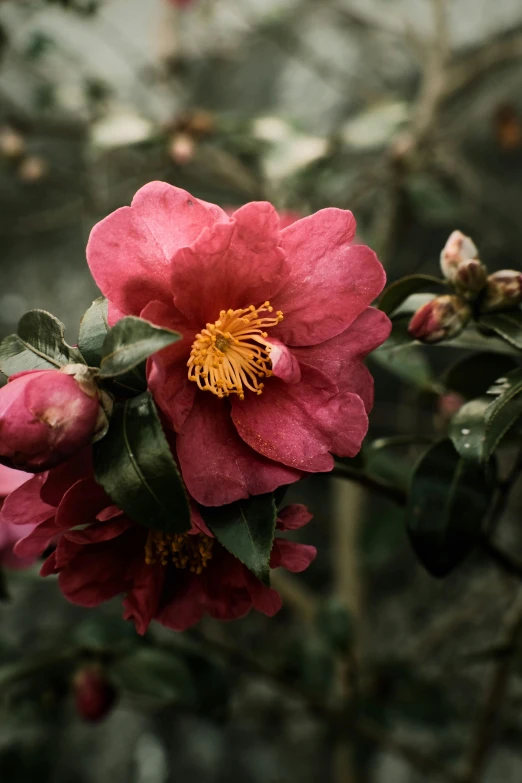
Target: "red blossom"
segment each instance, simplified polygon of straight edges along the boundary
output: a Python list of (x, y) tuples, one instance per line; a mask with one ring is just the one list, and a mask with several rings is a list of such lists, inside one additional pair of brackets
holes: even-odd
[(117, 691), (100, 666), (95, 664), (85, 666), (77, 672), (73, 680), (73, 689), (75, 705), (78, 715), (87, 722), (97, 722), (106, 717), (113, 707), (117, 697)]
[[(219, 619), (233, 619), (245, 616), (252, 608), (271, 616), (281, 608), (281, 599), (277, 592), (261, 583), (246, 567), (223, 548), (205, 525), (195, 503), (192, 507), (192, 528), (187, 535), (171, 536), (147, 529), (134, 523), (117, 508), (94, 479), (91, 454), (89, 449), (66, 463), (46, 473), (38, 474), (9, 496), (0, 515), (0, 526), (7, 523), (15, 525), (31, 519), (33, 529), (15, 547), (18, 557), (34, 558), (56, 541), (56, 548), (42, 566), (42, 575), (57, 574), (61, 591), (72, 603), (92, 607), (123, 593), (124, 617), (134, 621), (139, 633), (144, 633), (153, 618), (173, 630), (183, 630), (197, 622), (206, 614)], [(294, 572), (304, 571), (316, 556), (315, 548), (282, 538), (275, 537), (270, 563), (272, 568), (282, 567)], [(297, 529), (308, 523), (311, 516), (303, 505), (292, 505), (279, 514), (277, 528), (281, 531)]]
[(282, 228), (277, 211), (267, 202), (248, 203), (229, 216), (221, 209), (165, 183), (153, 182), (138, 191), (130, 207), (120, 208), (94, 227), (88, 244), (88, 260), (94, 278), (109, 301), (109, 313), (112, 324), (124, 314), (136, 315), (183, 333), (183, 340), (155, 355), (148, 363), (148, 382), (157, 403), (177, 434), (177, 455), (189, 493), (203, 505), (219, 505), (266, 492), (299, 479), (305, 473), (332, 470), (333, 456), (355, 456), (369, 427), (367, 416), (373, 404), (373, 381), (362, 360), (388, 337), (391, 325), (383, 313), (368, 307), (384, 287), (385, 273), (372, 250), (354, 243), (355, 221), (351, 212), (328, 208)]
[[(35, 528), (35, 523), (23, 524), (13, 524), (6, 521), (0, 521), (0, 566), (16, 569), (24, 568), (32, 564), (35, 558), (20, 558), (14, 552), (14, 547), (18, 540), (28, 535)], [(29, 474), (0, 465), (0, 509), (3, 504), (5, 498), (17, 489), (31, 478)]]

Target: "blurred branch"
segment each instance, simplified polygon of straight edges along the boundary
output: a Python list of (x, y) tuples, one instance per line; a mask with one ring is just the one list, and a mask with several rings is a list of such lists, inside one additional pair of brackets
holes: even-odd
[(504, 626), (499, 645), (510, 654), (503, 655), (495, 666), (486, 690), (485, 700), (472, 738), (467, 769), (464, 779), (465, 783), (478, 783), (482, 778), (482, 773), (495, 740), (496, 728), (506, 695), (512, 658), (522, 626), (522, 588), (520, 588), (505, 618)]
[(406, 505), (407, 499), (407, 495), (405, 491), (398, 487), (384, 480), (361, 472), (343, 463), (336, 463), (332, 473), (334, 477), (342, 478), (357, 483), (363, 487), (380, 495), (400, 505)]
[(313, 592), (306, 585), (303, 581), (283, 569), (277, 569), (272, 572), (271, 577), (272, 587), (278, 591), (281, 595), (285, 604), (291, 607), (294, 612), (306, 626), (310, 626), (315, 620), (317, 613), (317, 601)]

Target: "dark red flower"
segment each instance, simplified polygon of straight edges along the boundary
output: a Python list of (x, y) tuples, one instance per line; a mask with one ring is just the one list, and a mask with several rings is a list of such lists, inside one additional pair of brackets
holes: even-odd
[(89, 722), (97, 722), (106, 717), (113, 707), (118, 695), (115, 687), (110, 681), (100, 665), (93, 664), (83, 666), (75, 675), (73, 681), (73, 687), (74, 699), (77, 712), (82, 719)]
[[(183, 630), (197, 622), (206, 614), (219, 619), (241, 618), (252, 608), (271, 616), (281, 608), (281, 599), (276, 591), (263, 585), (245, 566), (222, 547), (206, 526), (194, 504), (192, 508), (192, 530), (183, 536), (151, 531), (134, 523), (117, 508), (94, 479), (90, 449), (47, 473), (38, 474), (9, 496), (0, 515), (0, 525), (31, 521), (35, 528), (15, 546), (19, 557), (36, 557), (55, 540), (57, 546), (42, 567), (42, 575), (57, 574), (61, 591), (72, 602), (90, 608), (120, 594), (124, 595), (124, 618), (133, 620), (139, 633), (144, 633), (153, 618), (171, 629)], [(270, 564), (272, 568), (282, 567), (295, 572), (304, 571), (315, 557), (316, 548), (277, 537), (274, 542)], [(281, 531), (296, 529), (308, 523), (311, 516), (303, 505), (292, 505), (279, 514), (277, 528)]]

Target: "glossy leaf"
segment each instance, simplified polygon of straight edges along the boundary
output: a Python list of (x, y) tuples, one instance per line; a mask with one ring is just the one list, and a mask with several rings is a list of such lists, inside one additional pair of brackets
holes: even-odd
[(486, 392), (491, 385), (499, 378), (513, 370), (517, 364), (515, 356), (483, 351), (467, 356), (453, 364), (445, 373), (443, 380), (445, 387), (460, 394), (467, 399), (472, 399)]
[(270, 580), (269, 573), (270, 556), (274, 539), (277, 512), (274, 496), (270, 494), (264, 494), (217, 508), (200, 508), (205, 521), (220, 543), (249, 569), (259, 579), (268, 586)]
[(84, 315), (80, 323), (79, 340), (79, 348), (88, 365), (92, 367), (99, 367), (102, 357), (102, 349), (105, 338), (109, 330), (108, 319), (108, 301), (103, 297), (98, 297)]
[(18, 372), (45, 369), (56, 369), (71, 363), (83, 363), (83, 359), (79, 351), (66, 343), (64, 337), (65, 327), (59, 320), (49, 313), (43, 310), (31, 310), (20, 319), (16, 335), (10, 335), (0, 343), (0, 370), (8, 377)]
[(493, 467), (462, 459), (458, 454), (449, 440), (444, 440), (427, 450), (416, 465), (411, 481), (406, 515), (409, 538), (418, 558), (429, 573), (436, 577), (444, 577), (457, 567), (473, 549), (479, 539), (483, 520), (491, 502)]
[(116, 504), (132, 519), (145, 527), (170, 533), (182, 533), (190, 528), (190, 513), (187, 494), (162, 428), (151, 394), (147, 392), (116, 406), (107, 435), (94, 446), (95, 478)]
[(440, 386), (435, 382), (429, 361), (426, 355), (419, 346), (411, 342), (400, 346), (394, 346), (386, 343), (371, 354), (370, 359), (402, 380), (421, 389), (439, 392)]
[(522, 310), (518, 309), (482, 315), (479, 320), (480, 324), (492, 330), (504, 340), (521, 351), (522, 349)]
[(132, 696), (145, 698), (152, 702), (164, 705), (179, 705), (192, 706), (196, 699), (196, 695), (190, 672), (182, 657), (176, 653), (151, 647), (139, 647), (115, 663), (111, 670), (112, 677), (118, 686)]
[(181, 339), (181, 335), (171, 330), (156, 326), (143, 319), (132, 316), (128, 316), (120, 320), (106, 335), (103, 345), (100, 369), (100, 377), (105, 378), (115, 377), (126, 374), (154, 353), (174, 343)]
[(450, 435), (455, 446), (460, 455), (468, 460), (487, 462), (491, 457), (503, 438), (522, 416), (522, 370), (519, 368), (498, 379), (484, 395), (465, 404), (454, 417), (451, 424)]
[(435, 286), (447, 288), (444, 281), (433, 276), (421, 274), (416, 274), (405, 277), (388, 286), (382, 295), (377, 307), (388, 315), (392, 315), (404, 301), (413, 294), (423, 289), (431, 289)]

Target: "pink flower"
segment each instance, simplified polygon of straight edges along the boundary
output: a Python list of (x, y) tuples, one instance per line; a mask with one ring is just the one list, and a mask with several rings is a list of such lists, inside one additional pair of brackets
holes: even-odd
[[(0, 521), (0, 566), (5, 566), (9, 568), (18, 569), (26, 567), (32, 564), (35, 558), (21, 558), (14, 554), (14, 547), (18, 540), (28, 535), (33, 530), (35, 525), (31, 523), (18, 525)], [(31, 478), (29, 474), (0, 465), (0, 509), (7, 496)]]
[(91, 380), (85, 365), (69, 365), (61, 370), (41, 370), (19, 373), (10, 377), (9, 383), (0, 390), (0, 459), (15, 467), (33, 472), (45, 470), (58, 464), (87, 445), (108, 422), (101, 406), (97, 385)]
[[(271, 616), (281, 608), (281, 599), (276, 591), (263, 585), (251, 572), (221, 546), (204, 523), (195, 505), (192, 510), (192, 529), (188, 534), (171, 535), (149, 530), (133, 522), (122, 513), (94, 480), (89, 449), (57, 468), (37, 475), (9, 496), (0, 515), (0, 524), (17, 524), (31, 519), (34, 529), (15, 546), (19, 557), (35, 557), (56, 540), (56, 548), (42, 567), (42, 575), (57, 574), (62, 593), (73, 603), (91, 608), (119, 594), (124, 594), (124, 618), (133, 620), (139, 633), (144, 633), (153, 618), (171, 629), (183, 630), (197, 622), (206, 614), (219, 619), (234, 619), (244, 616), (252, 608)], [(272, 548), (270, 566), (297, 572), (305, 570), (316, 555), (316, 548), (277, 537)], [(281, 531), (297, 529), (308, 523), (311, 517), (304, 506), (293, 505), (280, 512), (276, 528)]]
[(177, 456), (189, 493), (203, 505), (219, 505), (266, 492), (299, 479), (304, 474), (332, 469), (333, 455), (355, 456), (368, 429), (367, 415), (373, 404), (373, 381), (362, 359), (386, 339), (391, 327), (385, 314), (368, 307), (383, 288), (386, 275), (372, 250), (352, 244), (356, 224), (351, 212), (327, 208), (282, 230), (276, 210), (266, 202), (248, 203), (228, 218), (224, 211), (165, 183), (153, 182), (138, 191), (130, 207), (120, 208), (94, 227), (88, 244), (88, 260), (94, 278), (109, 301), (112, 323), (125, 314), (140, 315), (156, 324), (179, 330), (185, 338), (148, 361), (148, 382), (158, 404), (177, 434)]

